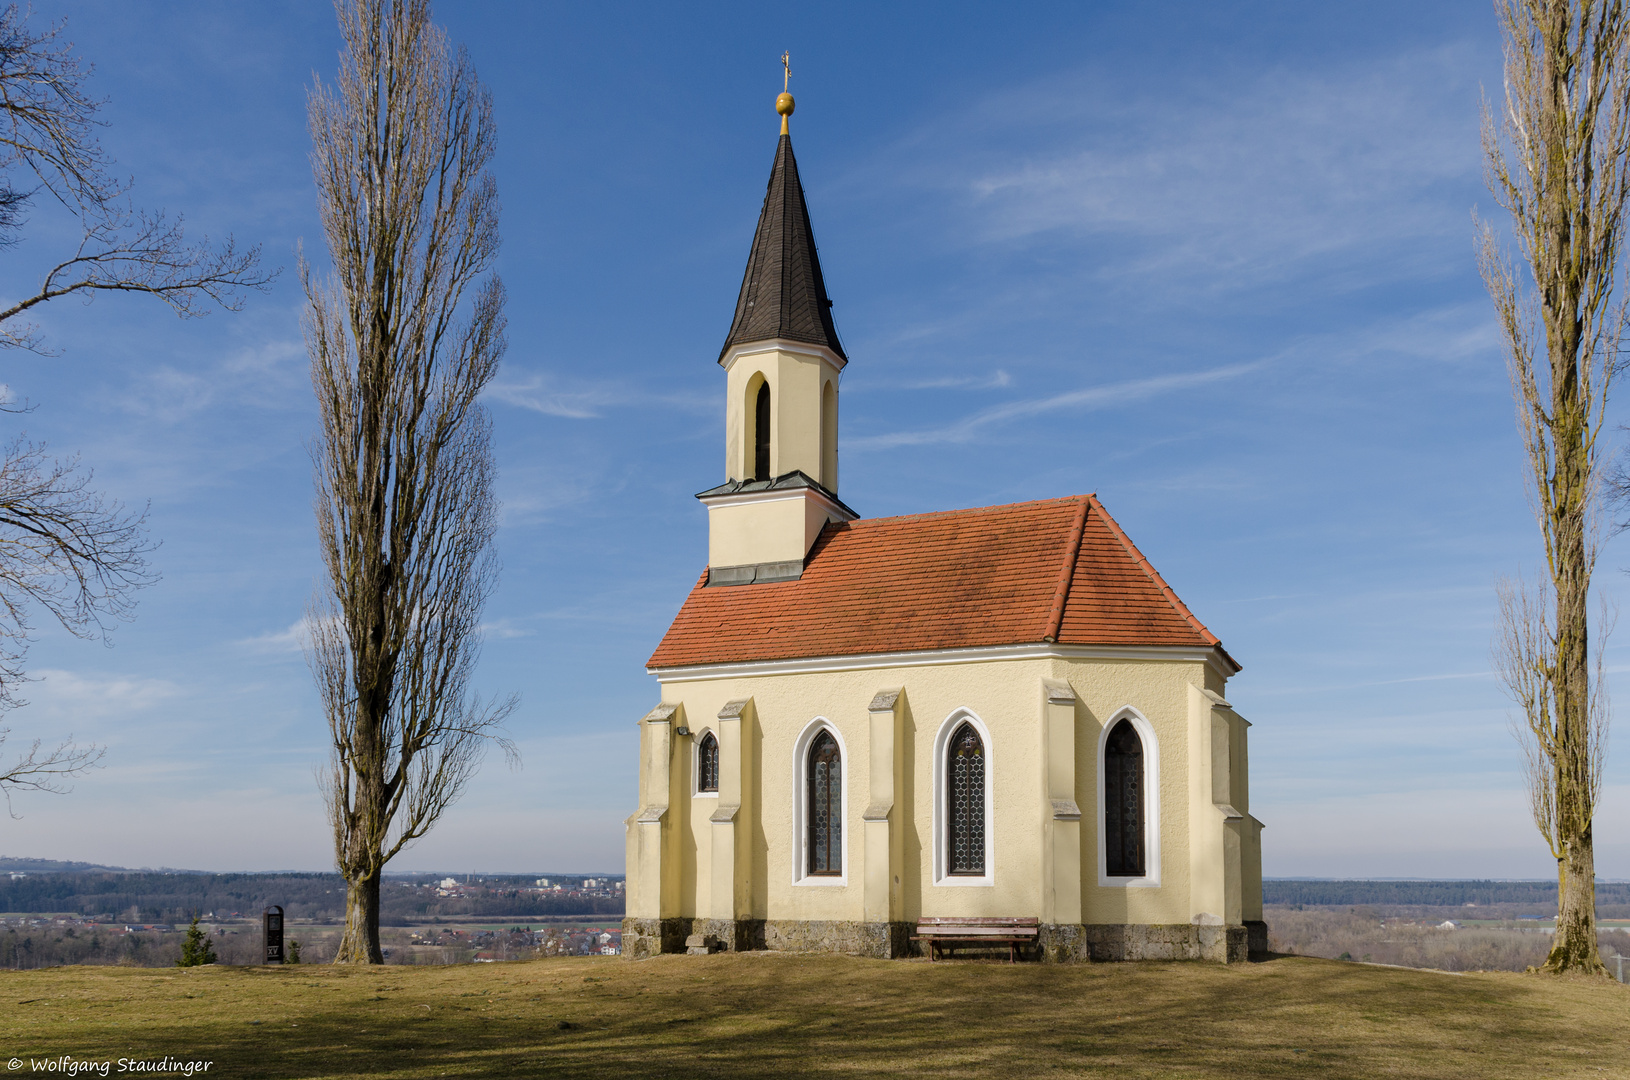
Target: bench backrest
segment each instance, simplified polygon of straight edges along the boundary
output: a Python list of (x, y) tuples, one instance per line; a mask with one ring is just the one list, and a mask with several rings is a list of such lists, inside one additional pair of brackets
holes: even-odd
[(1038, 917), (924, 917), (919, 919), (919, 926), (951, 928), (960, 927), (1037, 927), (1040, 923)]

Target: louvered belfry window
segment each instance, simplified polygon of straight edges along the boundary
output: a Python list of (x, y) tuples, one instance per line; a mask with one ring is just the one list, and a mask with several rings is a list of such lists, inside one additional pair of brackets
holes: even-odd
[(716, 738), (711, 732), (704, 735), (698, 747), (698, 778), (697, 791), (702, 792), (717, 792), (719, 776), (719, 746)]
[(760, 385), (755, 402), (754, 447), (754, 480), (762, 481), (770, 479), (771, 393), (766, 382)]
[(1145, 877), (1145, 787), (1142, 743), (1132, 723), (1124, 718), (1113, 729), (1106, 743), (1104, 764), (1105, 806), (1106, 871), (1109, 876)]
[(830, 732), (823, 730), (812, 743), (808, 759), (808, 874), (813, 875), (839, 875), (842, 871), (842, 769), (841, 754), (836, 740)]
[(952, 735), (947, 752), (947, 770), (949, 873), (953, 875), (983, 875), (985, 871), (985, 807), (986, 775), (984, 747), (978, 734), (971, 724), (965, 723)]

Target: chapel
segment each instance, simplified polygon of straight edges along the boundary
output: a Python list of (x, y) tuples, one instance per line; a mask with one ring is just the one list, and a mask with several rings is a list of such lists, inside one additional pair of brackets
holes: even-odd
[(725, 481), (697, 495), (708, 513), (708, 562), (646, 667), (661, 684), (661, 702), (640, 720), (639, 808), (626, 820), (627, 902), (622, 951), (630, 958), (700, 949), (833, 951), (885, 958), (921, 955), (916, 925), (931, 918), (1022, 918), (1036, 921), (1035, 954), (1046, 961), (1192, 959), (1237, 962), (1268, 947), (1261, 909), (1260, 824), (1249, 812), (1246, 722), (1226, 700), (1225, 683), (1241, 668), (1156, 571), (1093, 494), (899, 517), (863, 518), (839, 498), (838, 409), (847, 356), (835, 326), (788, 128), (794, 99), (782, 93), (780, 138), (732, 321), (718, 360), (725, 373)]

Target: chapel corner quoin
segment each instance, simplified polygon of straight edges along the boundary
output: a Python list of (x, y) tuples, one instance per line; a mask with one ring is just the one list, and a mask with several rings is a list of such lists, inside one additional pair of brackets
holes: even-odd
[(1260, 823), (1248, 813), (1247, 723), (1223, 696), (1239, 665), (1179, 599), (1093, 495), (896, 518), (863, 519), (838, 498), (838, 386), (848, 361), (835, 327), (789, 133), (784, 125), (721, 363), (726, 373), (725, 482), (699, 494), (709, 518), (709, 563), (647, 665), (661, 683), (661, 702), (640, 720), (639, 806), (626, 822), (627, 892), (624, 956), (711, 950), (816, 950), (889, 958), (923, 954), (913, 932), (920, 919), (1038, 920), (1034, 954), (1048, 962), (1159, 959), (1241, 961), (1268, 948), (1261, 909)]

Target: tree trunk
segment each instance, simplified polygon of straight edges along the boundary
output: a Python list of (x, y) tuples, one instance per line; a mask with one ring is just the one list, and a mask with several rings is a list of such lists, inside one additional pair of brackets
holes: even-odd
[(382, 964), (384, 960), (379, 939), (380, 874), (378, 870), (347, 880), (346, 913), (344, 932), (334, 960), (335, 964)]
[(1594, 907), (1594, 865), (1591, 829), (1587, 824), (1581, 842), (1570, 843), (1563, 859), (1559, 860), (1559, 909), (1553, 946), (1544, 966), (1547, 971), (1562, 972), (1566, 971), (1604, 975), (1608, 972), (1600, 957)]

